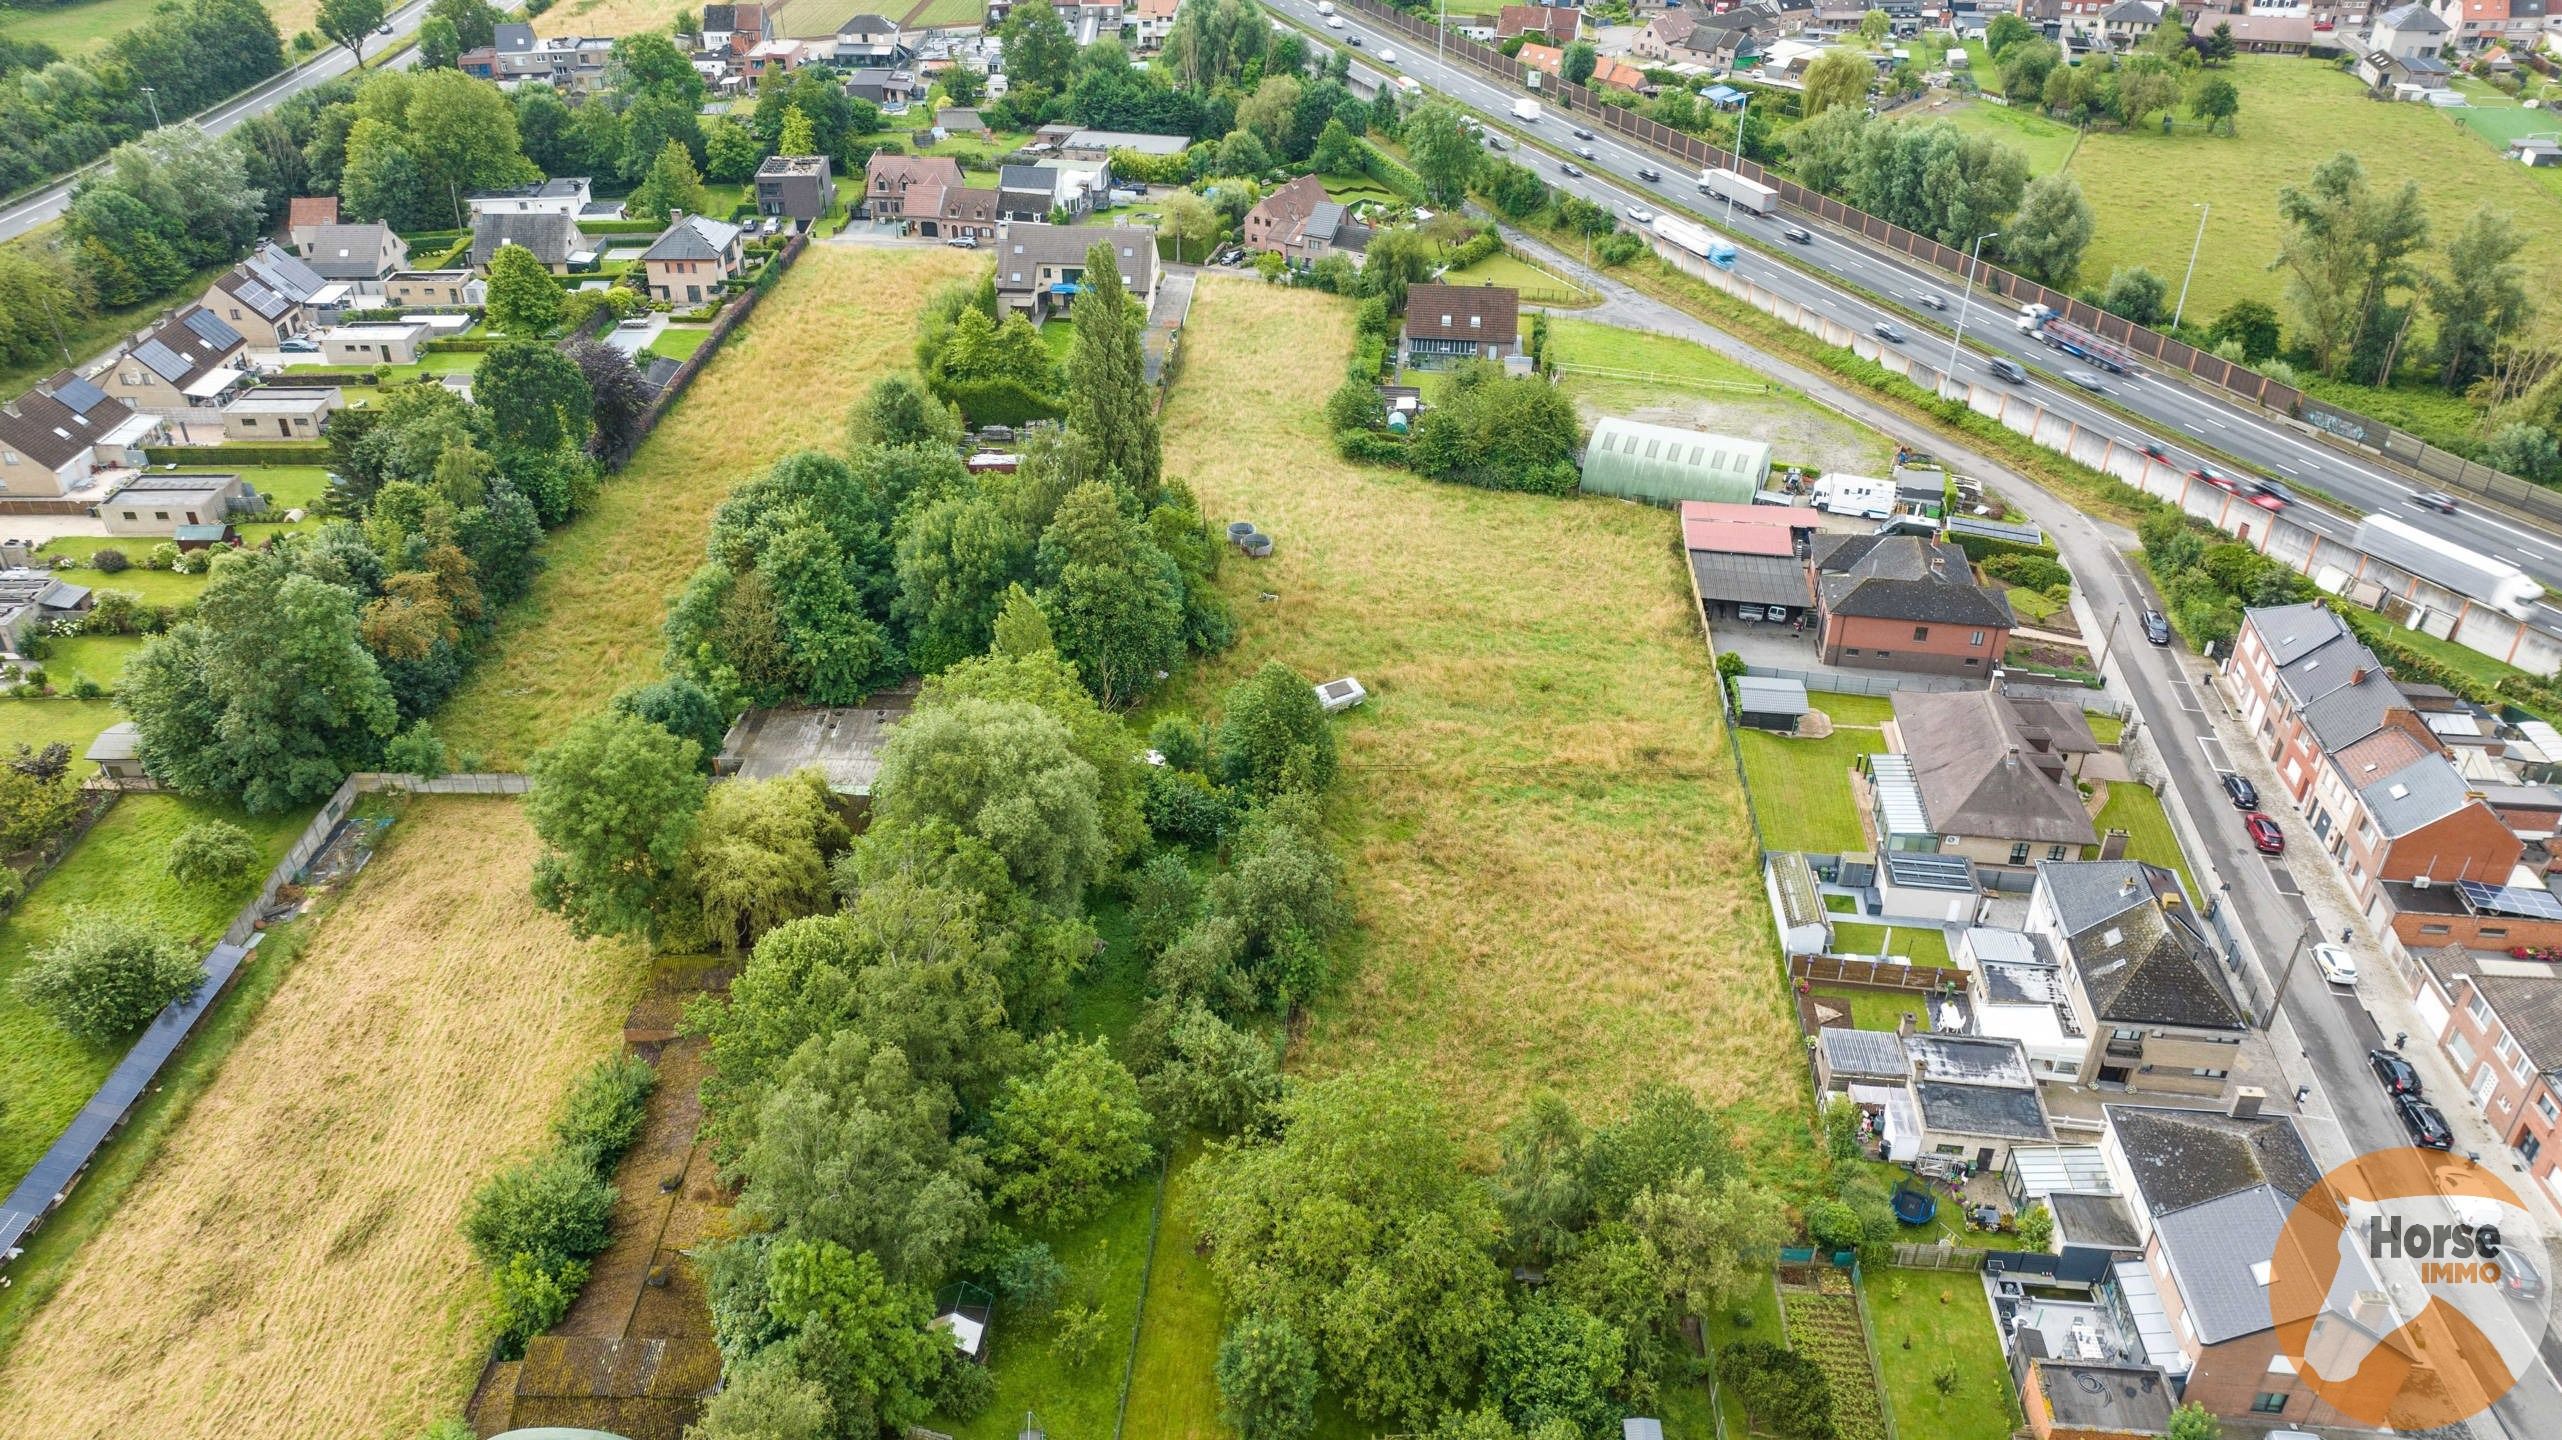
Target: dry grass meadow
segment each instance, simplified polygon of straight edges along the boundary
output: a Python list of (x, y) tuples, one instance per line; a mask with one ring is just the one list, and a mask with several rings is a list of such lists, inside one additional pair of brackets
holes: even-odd
[(0, 1435), (69, 1439), (406, 1436), (460, 1409), (480, 1368), (487, 1283), (455, 1228), (468, 1194), (490, 1171), (538, 1144), (573, 1074), (614, 1048), (646, 964), (629, 946), (579, 941), (523, 898), (535, 841), (514, 804), (495, 800), (418, 799), (403, 814), (200, 1101), (0, 1366)]
[(876, 377), (909, 363), (914, 337), (912, 317), (927, 291), (986, 262), (945, 248), (882, 249), (813, 244), (711, 363), (626, 469), (607, 483), (592, 510), (551, 538), (546, 569), (530, 596), (503, 619), (495, 647), (438, 720), (457, 753), (488, 769), (516, 769), (568, 721), (603, 704), (617, 689), (659, 676), (665, 601), (700, 562), (710, 513), (738, 482), (771, 460), (798, 448), (839, 444), (847, 410)]
[(1665, 1078), (1801, 1133), (1794, 1040), (1734, 764), (1716, 714), (1716, 678), (1695, 624), (1671, 514), (1635, 505), (1486, 493), (1337, 461), (1318, 412), (1350, 351), (1349, 305), (1316, 293), (1203, 277), (1166, 418), (1168, 472), (1192, 482), (1214, 523), (1249, 518), (1279, 540), (1273, 559), (1228, 567), (1242, 639), (1176, 699), (1206, 710), (1235, 678), (1276, 656), (1312, 679), (1357, 675), (1375, 698), (1341, 722), (1346, 779), (1336, 813), (1348, 847), (1361, 930), (1345, 992), (1315, 1015), (1293, 1056), (1304, 1071), (1411, 1062), (1439, 1087), (1481, 1149), (1534, 1088), (1556, 1087), (1598, 1120), (1645, 1078)]

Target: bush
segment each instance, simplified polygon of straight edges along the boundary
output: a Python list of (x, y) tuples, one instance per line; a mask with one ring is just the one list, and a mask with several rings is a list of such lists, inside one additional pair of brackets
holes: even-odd
[[(326, 441), (277, 441), (260, 444), (226, 444), (218, 446), (155, 446), (145, 448), (146, 459), (153, 465), (212, 466), (227, 470), (245, 465), (321, 465), (329, 463), (330, 451)], [(319, 383), (317, 377), (297, 372), (297, 384)]]
[(227, 886), (244, 881), (258, 871), (265, 856), (256, 841), (241, 827), (222, 820), (205, 820), (189, 827), (171, 842), (167, 863), (168, 873), (183, 886)]
[(583, 1155), (598, 1173), (608, 1170), (638, 1136), (646, 1118), (646, 1103), (656, 1081), (655, 1068), (636, 1054), (624, 1053), (599, 1062), (579, 1078), (553, 1131), (562, 1149)]
[(1950, 537), (1972, 560), (1982, 563), (2001, 555), (2027, 556), (2050, 560), (2055, 559), (2056, 551), (2050, 546), (2029, 545), (1988, 536), (1961, 533)]
[(131, 567), (131, 562), (122, 550), (110, 547), (98, 549), (91, 557), (91, 565), (104, 574), (118, 574)]
[(14, 866), (0, 865), (0, 917), (10, 914), (24, 897), (26, 886), (24, 878)]
[(1142, 799), (1142, 814), (1151, 833), (1163, 841), (1195, 847), (1214, 843), (1234, 811), (1228, 797), (1200, 774), (1167, 766), (1149, 767)]
[(1355, 462), (1404, 467), (1410, 464), (1410, 446), (1406, 439), (1391, 432), (1352, 429), (1339, 431), (1334, 436), (1336, 449), (1341, 458)]
[(448, 749), (424, 720), (418, 720), (393, 737), (386, 745), (381, 762), (383, 769), (391, 773), (411, 775), (429, 779), (445, 774), (449, 767)]
[(2014, 552), (2007, 552), (1989, 556), (1981, 564), (1986, 575), (2034, 590), (2045, 591), (2054, 586), (2069, 586), (2071, 578), (2068, 570), (2058, 561), (2039, 555)]
[(1599, 240), (1595, 246), (1595, 254), (1610, 266), (1622, 265), (1647, 252), (1647, 245), (1643, 238), (1631, 231), (1617, 230)]
[(102, 1042), (118, 1039), (140, 1029), (168, 1004), (192, 995), (204, 979), (199, 959), (188, 947), (129, 918), (95, 913), (80, 916), (60, 939), (37, 955), (33, 964), (15, 979), (17, 997), (79, 1039)]
[(501, 1357), (520, 1358), (527, 1340), (552, 1328), (565, 1317), (590, 1271), (585, 1261), (569, 1260), (547, 1265), (529, 1254), (517, 1253), (493, 1274)]
[(598, 1175), (585, 1154), (557, 1148), (496, 1173), (476, 1191), (461, 1229), (476, 1254), (495, 1271), (522, 1253), (556, 1272), (563, 1264), (602, 1251), (609, 1239), (610, 1212), (616, 1196), (615, 1188)]
[(1003, 425), (1019, 427), (1037, 420), (1057, 419), (1065, 415), (1061, 400), (1040, 393), (1012, 376), (970, 381), (957, 381), (936, 377), (932, 387), (937, 397), (958, 406), (972, 426)]
[(159, 571), (171, 570), (181, 552), (173, 542), (165, 542), (153, 547), (140, 562), (145, 569)]

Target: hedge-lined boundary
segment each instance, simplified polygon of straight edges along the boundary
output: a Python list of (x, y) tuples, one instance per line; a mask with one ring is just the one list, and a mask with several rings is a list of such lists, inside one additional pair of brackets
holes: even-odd
[(325, 464), (330, 456), (327, 442), (271, 442), (263, 444), (146, 447), (145, 456), (151, 463), (189, 466), (304, 465)]

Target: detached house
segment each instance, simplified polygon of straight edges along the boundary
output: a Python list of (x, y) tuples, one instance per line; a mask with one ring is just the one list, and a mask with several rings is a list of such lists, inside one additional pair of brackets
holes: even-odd
[(774, 155), (762, 160), (754, 181), (758, 214), (807, 220), (822, 217), (834, 207), (834, 184), (830, 157), (823, 155), (797, 156)]
[(2220, 958), (2174, 872), (2132, 860), (2040, 863), (2023, 931), (2060, 965), (2063, 1008), (2080, 1040), (2080, 1063), (2065, 1079), (2078, 1083), (2214, 1099), (2225, 1095), (2251, 1019), (2233, 993)]
[(202, 407), (218, 407), (232, 390), (248, 383), (244, 336), (203, 305), (192, 305), (92, 367), (87, 377), (106, 393), (143, 412), (178, 418)]
[(1434, 283), (1411, 286), (1401, 343), (1401, 365), (1412, 370), (1439, 370), (1470, 359), (1505, 361), (1523, 354), (1517, 290), (1493, 285), (1462, 286)]
[(157, 428), (146, 423), (137, 427), (135, 409), (86, 380), (63, 371), (0, 409), (0, 495), (53, 498), (86, 488), (100, 463), (139, 464), (142, 430)]
[(907, 60), (914, 51), (905, 43), (898, 23), (877, 14), (861, 13), (850, 16), (839, 25), (833, 38), (832, 60), (840, 66), (849, 68), (895, 66)]
[(1815, 538), (1808, 562), (1820, 617), (1820, 652), (1826, 664), (1988, 678), (2005, 654), (2013, 621), (2005, 594), (1976, 582), (1967, 555), (1954, 544), (1905, 535), (1826, 535)]
[(597, 256), (571, 216), (556, 212), (487, 212), (474, 217), (469, 262), (473, 269), (485, 273), (498, 248), (512, 244), (530, 251), (548, 272), (558, 276), (595, 265)]
[(931, 184), (957, 190), (966, 184), (958, 162), (948, 156), (924, 156), (887, 152), (873, 154), (867, 161), (862, 207), (864, 217), (877, 222), (901, 218), (906, 191), (916, 184)]
[(309, 267), (324, 280), (349, 284), (357, 295), (381, 296), (387, 276), (408, 266), (408, 244), (383, 224), (374, 223), (359, 225), (332, 225), (317, 228), (302, 254)]
[(1522, 5), (1504, 5), (1498, 13), (1496, 31), (1498, 40), (1524, 36), (1535, 37), (1557, 47), (1569, 45), (1577, 38), (1581, 13), (1575, 8)]
[(1321, 182), (1313, 174), (1297, 177), (1268, 195), (1247, 213), (1242, 228), (1242, 243), (1249, 251), (1278, 253), (1295, 265), (1303, 265), (1331, 254), (1361, 255), (1371, 235), (1371, 229), (1350, 219), (1345, 206), (1328, 198)]
[(739, 273), (743, 263), (741, 228), (735, 224), (689, 214), (670, 226), (641, 256), (648, 293), (659, 299), (689, 306), (720, 298), (723, 282)]
[[(331, 283), (304, 261), (262, 241), (255, 253), (215, 280), (200, 303), (240, 333), (252, 347), (272, 348), (278, 341), (303, 335), (335, 315), (335, 306), (324, 316), (317, 303)], [(346, 227), (326, 226), (322, 232)]]
[(917, 235), (948, 240), (967, 239), (983, 244), (994, 241), (1002, 218), (998, 191), (986, 187), (946, 186), (938, 181), (913, 184), (903, 197), (899, 216)]
[(2025, 875), (2029, 866), (2042, 862), (2080, 859), (2099, 840), (2076, 785), (2082, 762), (2099, 749), (2079, 708), (2011, 696), (1992, 689), (1939, 692), (1900, 689), (1892, 696), (1897, 730), (1930, 827), (1940, 835), (1939, 853), (1965, 855), (1981, 868), (2005, 868)]
[(299, 254), (321, 227), (339, 224), (340, 202), (336, 195), (323, 196), (296, 196), (289, 199), (287, 223), (287, 245)]
[(1143, 311), (1153, 304), (1158, 276), (1155, 233), (1144, 228), (1117, 226), (1079, 228), (1013, 221), (1000, 227), (995, 238), (997, 291), (1001, 305), (1026, 315), (1035, 325), (1071, 304), (1084, 287), (1087, 256), (1096, 244), (1109, 246), (1116, 256), (1121, 284)]

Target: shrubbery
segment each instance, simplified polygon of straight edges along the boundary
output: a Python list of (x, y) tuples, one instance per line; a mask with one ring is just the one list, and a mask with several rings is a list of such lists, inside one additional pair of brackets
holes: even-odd
[(641, 1129), (656, 1072), (636, 1055), (619, 1054), (598, 1063), (578, 1079), (555, 1125), (553, 1147), (494, 1174), (475, 1194), (460, 1229), (492, 1275), (498, 1313), (498, 1346), (509, 1359), (520, 1354), (525, 1341), (560, 1321), (588, 1276), (587, 1259), (607, 1247), (616, 1192), (608, 1176)]
[(187, 886), (221, 886), (242, 882), (257, 872), (265, 856), (255, 840), (241, 827), (222, 820), (204, 820), (191, 826), (172, 841), (167, 864), (172, 878)]
[(93, 912), (77, 918), (54, 944), (39, 953), (14, 982), (18, 998), (77, 1038), (94, 1042), (110, 1042), (138, 1031), (168, 1004), (191, 995), (204, 980), (200, 959), (188, 946), (128, 917)]

